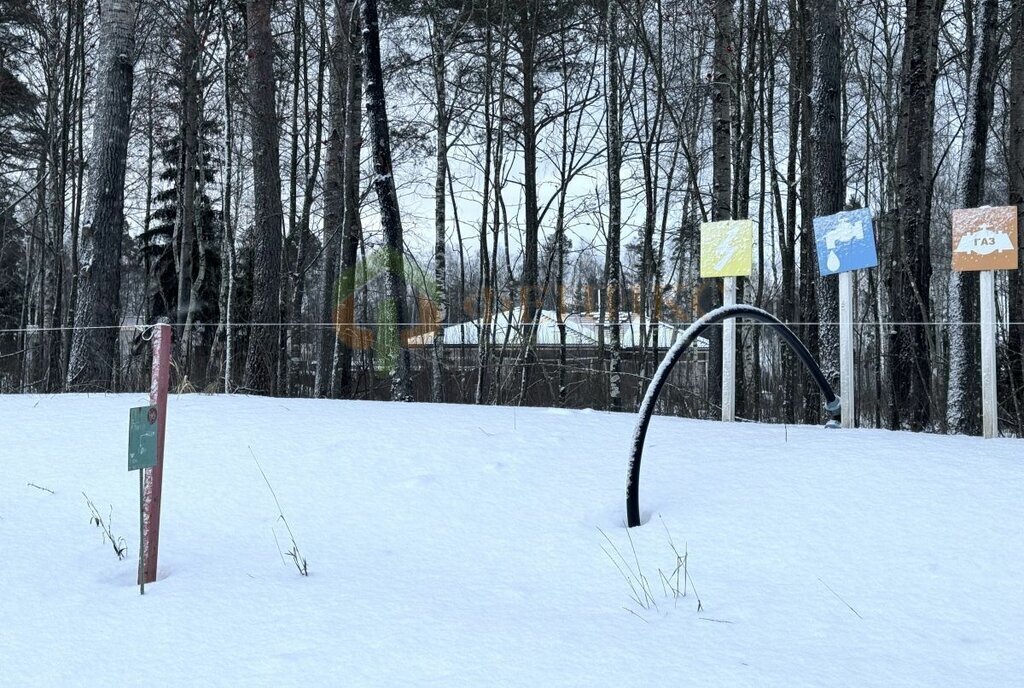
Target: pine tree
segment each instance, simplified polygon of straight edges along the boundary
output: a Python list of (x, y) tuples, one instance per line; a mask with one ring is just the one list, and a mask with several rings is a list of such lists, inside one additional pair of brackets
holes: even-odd
[[(175, 136), (165, 142), (160, 154), (164, 169), (159, 178), (168, 185), (155, 196), (156, 209), (153, 213), (151, 228), (137, 239), (146, 266), (147, 276), (147, 311), (150, 321), (166, 316), (173, 321), (184, 321), (186, 314), (178, 312), (178, 294), (180, 279), (180, 261), (176, 258), (180, 248), (176, 241), (176, 227), (181, 197), (180, 150), (179, 137)], [(199, 299), (193, 314), (194, 325), (219, 322), (220, 313), (219, 300), (223, 223), (221, 213), (205, 190), (198, 198), (191, 254), (189, 283), (197, 286)], [(198, 144), (202, 154), (201, 174), (208, 180), (216, 179), (219, 171), (218, 163), (213, 154), (216, 149), (219, 130), (216, 121), (206, 120), (202, 127), (203, 140)], [(205, 332), (194, 345), (197, 349), (208, 350), (213, 332)]]
[(7, 162), (22, 154), (29, 155), (30, 143), (39, 144), (38, 137), (31, 135), (39, 133), (32, 119), (39, 100), (19, 73), (22, 67), (20, 58), (29, 52), (30, 48), (23, 29), (39, 20), (28, 0), (0, 0), (0, 199), (4, 200), (3, 193), (9, 181), (3, 174)]
[[(5, 213), (1, 207), (0, 224), (0, 329), (19, 327), (24, 291), (23, 265), (24, 261), (24, 246), (20, 239), (23, 230), (14, 214), (13, 208), (8, 207)], [(0, 336), (0, 353), (10, 353), (4, 350), (5, 344), (15, 340)], [(0, 206), (8, 205), (8, 199), (0, 192)]]

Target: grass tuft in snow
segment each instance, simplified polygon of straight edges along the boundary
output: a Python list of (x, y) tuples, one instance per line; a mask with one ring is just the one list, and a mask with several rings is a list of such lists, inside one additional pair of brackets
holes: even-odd
[[(623, 577), (630, 589), (630, 598), (640, 609), (645, 611), (653, 609), (658, 612), (658, 607), (649, 582), (643, 571), (631, 536), (627, 527), (626, 532), (632, 554), (633, 564), (629, 562), (610, 538), (602, 529), (598, 529), (611, 549), (602, 545), (602, 549)], [(636, 615), (634, 611), (626, 607), (625, 610)]]
[(308, 564), (306, 560), (302, 555), (297, 544), (295, 537), (285, 516), (277, 496), (270, 482), (262, 468), (255, 454), (249, 446), (250, 452), (275, 502), (278, 512), (278, 518), (285, 526), (291, 542), (291, 548), (286, 552), (282, 553), (280, 545), (276, 534), (276, 530), (272, 527), (272, 532), (283, 562), (285, 555), (291, 558), (300, 575), (304, 576), (308, 576)]
[[(697, 612), (703, 612), (702, 602), (699, 595), (688, 572), (688, 548), (684, 543), (684, 553), (680, 555), (668, 528), (659, 514), (659, 518), (662, 522), (670, 546), (675, 556), (676, 562), (674, 569), (667, 575), (659, 568), (658, 572), (662, 582), (664, 592), (667, 597), (671, 590), (671, 593), (677, 607), (679, 598), (687, 596), (687, 587), (692, 588), (697, 602)], [(682, 583), (682, 590), (680, 593), (680, 575)]]
[(111, 531), (112, 519), (112, 505), (111, 505), (106, 522), (94, 504), (83, 491), (82, 493), (91, 512), (90, 523), (101, 529), (105, 540), (110, 542), (119, 560), (124, 559), (127, 555), (127, 548), (126, 541), (121, 537), (115, 537)]
[[(630, 528), (625, 528), (630, 549), (628, 558), (619, 549), (611, 539), (602, 529), (598, 528), (607, 543), (601, 548), (626, 582), (630, 590), (630, 599), (640, 610), (660, 612), (651, 584), (643, 570), (640, 559), (630, 533)], [(675, 559), (674, 567), (667, 573), (661, 568), (657, 569), (658, 579), (662, 586), (663, 595), (673, 600), (674, 606), (678, 606), (679, 599), (688, 595), (688, 589), (692, 589), (697, 602), (697, 613), (704, 611), (701, 599), (688, 572), (688, 552), (684, 544), (684, 552), (680, 554), (669, 530), (662, 520), (670, 547)], [(626, 611), (646, 621), (634, 610), (628, 607), (623, 607)]]
[(173, 390), (173, 394), (191, 394), (197, 392), (197, 390), (180, 364), (172, 358), (171, 365), (175, 373), (175, 377), (178, 381)]

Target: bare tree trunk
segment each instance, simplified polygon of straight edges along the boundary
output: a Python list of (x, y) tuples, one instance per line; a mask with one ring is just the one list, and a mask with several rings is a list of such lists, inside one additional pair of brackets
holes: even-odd
[[(219, 10), (225, 59), (222, 78), (225, 131), (224, 144), (224, 165), (222, 213), (224, 232), (221, 250), (222, 257), (226, 259), (226, 269), (222, 274), (220, 286), (219, 302), (221, 317), (214, 338), (215, 351), (219, 342), (223, 342), (223, 388), (225, 393), (231, 393), (232, 377), (233, 335), (232, 324), (234, 300), (234, 274), (235, 262), (234, 229), (232, 210), (233, 176), (234, 172), (234, 131), (233, 94), (230, 83), (230, 63), (234, 53), (228, 21), (226, 0), (219, 0)], [(215, 380), (218, 376), (215, 368), (217, 357), (211, 354), (209, 366), (210, 379)]]
[(521, 382), (519, 396), (520, 403), (524, 402), (535, 361), (534, 341), (536, 333), (536, 322), (541, 308), (539, 286), (539, 208), (537, 192), (537, 106), (540, 94), (536, 83), (538, 38), (540, 31), (540, 3), (535, 0), (529, 0), (520, 6), (516, 29), (521, 42), (522, 96), (521, 106), (523, 146), (523, 206), (525, 231), (524, 244), (524, 262), (520, 292), (522, 303), (523, 348)]
[[(766, 93), (768, 86), (768, 71), (766, 65), (766, 54), (768, 50), (767, 0), (760, 0), (756, 21), (758, 31), (762, 38), (757, 60), (758, 70), (758, 95), (756, 108), (760, 113), (758, 128), (759, 149), (758, 153), (759, 179), (758, 208), (758, 255), (757, 259), (758, 271), (754, 305), (760, 308), (764, 308), (766, 272), (768, 268), (766, 261), (766, 236), (765, 227), (766, 209), (770, 211), (770, 201), (767, 195), (767, 170), (768, 160), (766, 140), (768, 138), (766, 109), (768, 100), (774, 97), (773, 92)], [(755, 327), (752, 334), (752, 381), (751, 388), (752, 396), (751, 411), (753, 420), (759, 420), (769, 416), (779, 420), (778, 409), (774, 409), (774, 413), (770, 413), (764, 407), (762, 393), (763, 388), (761, 347), (763, 327)], [(773, 217), (774, 223), (782, 224), (782, 217)]]
[(180, 131), (181, 161), (177, 223), (179, 227), (178, 279), (177, 306), (173, 320), (183, 326), (178, 330), (177, 351), (186, 374), (190, 370), (191, 347), (191, 325), (193, 314), (192, 292), (193, 268), (192, 262), (198, 224), (196, 196), (197, 188), (197, 168), (201, 167), (198, 130), (201, 124), (200, 43), (197, 27), (196, 0), (186, 0), (184, 19), (178, 28), (181, 51), (181, 100), (182, 110)]
[[(646, 387), (646, 381), (652, 372), (652, 363), (656, 365), (658, 342), (658, 314), (660, 297), (660, 249), (656, 256), (654, 245), (657, 231), (661, 165), (661, 145), (664, 132), (663, 121), (663, 98), (660, 89), (654, 92), (653, 113), (651, 109), (651, 99), (645, 94), (640, 97), (639, 114), (635, 106), (630, 108), (634, 126), (637, 130), (638, 139), (642, 137), (641, 152), (641, 164), (644, 204), (644, 222), (641, 243), (638, 310), (639, 320), (639, 341), (634, 343), (639, 352), (636, 369), (639, 376), (635, 403), (638, 407)], [(645, 81), (651, 63), (648, 57), (642, 72)], [(658, 33), (658, 45), (663, 46), (663, 32), (659, 24)]]
[[(787, 190), (786, 203), (783, 207), (774, 136), (768, 133), (766, 144), (773, 197), (773, 205), (780, 258), (781, 280), (778, 308), (778, 316), (783, 322), (790, 323), (796, 318), (795, 298), (796, 280), (795, 239), (795, 218), (796, 212), (795, 183), (799, 121), (798, 92), (795, 78), (791, 75), (788, 88), (788, 112), (789, 116), (787, 157), (785, 182)], [(795, 358), (789, 347), (782, 347), (780, 357), (781, 367), (780, 394), (776, 392), (785, 422), (796, 422), (796, 414), (794, 374)], [(770, 95), (766, 100), (766, 124), (768, 132), (775, 132), (775, 98)], [(774, 60), (770, 60), (767, 67), (768, 93), (774, 95), (777, 77)], [(765, 19), (765, 50), (770, 55), (774, 54), (774, 32)], [(791, 47), (789, 53), (789, 65), (791, 72), (797, 71), (797, 60)]]
[(621, 372), (621, 328), (620, 324), (621, 272), (620, 248), (622, 191), (620, 178), (622, 162), (622, 125), (618, 31), (618, 3), (614, 0), (609, 0), (608, 4), (606, 25), (607, 83), (606, 92), (607, 114), (606, 127), (607, 137), (608, 214), (607, 267), (607, 283), (609, 351), (609, 409), (616, 412), (622, 409), (620, 382)]
[[(975, 325), (979, 318), (979, 277), (977, 273), (952, 271), (950, 275), (949, 379), (947, 393), (946, 416), (947, 432), (961, 434), (981, 434), (980, 383), (974, 363), (980, 359), (980, 332)], [(961, 207), (970, 208), (980, 206), (984, 201), (985, 170), (988, 148), (987, 144), (992, 115), (999, 45), (998, 17), (999, 13), (998, 0), (983, 0), (980, 55), (974, 55), (974, 30), (969, 31), (967, 84), (968, 90), (967, 122), (964, 131), (969, 150), (966, 172), (962, 180), (959, 203)]]
[[(296, 260), (292, 275), (290, 311), (289, 362), (288, 370), (291, 393), (297, 393), (294, 367), (302, 358), (302, 343), (304, 339), (301, 328), (297, 323), (301, 322), (306, 290), (306, 273), (312, 261), (307, 258), (307, 246), (312, 241), (310, 226), (314, 190), (319, 173), (321, 156), (324, 85), (327, 63), (326, 13), (320, 11), (320, 41), (317, 50), (320, 57), (316, 79), (317, 83), (314, 110), (310, 119), (308, 108), (308, 79), (304, 79), (305, 116), (308, 122), (306, 134), (305, 181), (302, 204), (298, 219), (296, 245)], [(302, 57), (304, 67), (303, 74), (308, 72), (308, 51), (304, 31)], [(311, 147), (308, 140), (308, 127), (313, 127), (315, 131)], [(309, 153), (312, 147), (312, 161)]]
[[(1018, 207), (1018, 226), (1024, 226), (1024, 128), (1024, 0), (1012, 0), (1012, 19), (1010, 35), (1010, 100), (1007, 139), (1008, 143), (1009, 203)], [(1011, 377), (1017, 412), (1017, 437), (1024, 436), (1024, 348), (1024, 276), (1019, 268), (1009, 274), (1010, 320), (1014, 324), (1010, 327)], [(1024, 242), (1020, 242), (1019, 249), (1020, 264), (1024, 266)]]
[[(797, 49), (799, 56), (798, 88), (800, 116), (799, 123), (800, 160), (799, 201), (800, 222), (799, 241), (799, 277), (798, 296), (801, 327), (804, 342), (813, 356), (819, 356), (819, 337), (817, 295), (818, 272), (813, 235), (814, 201), (812, 187), (812, 177), (805, 171), (813, 169), (811, 136), (813, 112), (811, 99), (812, 77), (812, 56), (810, 39), (811, 23), (811, 12), (808, 0), (797, 0), (796, 5), (798, 16)], [(817, 387), (809, 376), (800, 377), (799, 396), (803, 401), (803, 422), (812, 423), (819, 419), (821, 405), (815, 401), (818, 397)]]
[(29, 243), (22, 300), (22, 315), (19, 325), (23, 330), (21, 341), (22, 357), (20, 386), (22, 390), (33, 391), (37, 389), (37, 377), (36, 373), (39, 339), (36, 332), (29, 334), (35, 323), (33, 301), (34, 297), (33, 278), (36, 268), (36, 262), (43, 262), (39, 256), (44, 250), (38, 229), (41, 217), (44, 213), (43, 207), (45, 203), (45, 183), (48, 172), (47, 157), (44, 150), (39, 156), (37, 167), (35, 190), (36, 188), (35, 216), (30, 225)]
[[(154, 177), (156, 157), (156, 123), (155, 111), (156, 89), (154, 72), (150, 71), (146, 90), (146, 161), (145, 184), (145, 200), (142, 237), (148, 236), (153, 221)], [(143, 252), (144, 270), (145, 300), (144, 314), (147, 323), (152, 321), (153, 316), (152, 281), (151, 255), (147, 252)]]
[(64, 334), (63, 353), (64, 353), (63, 370), (67, 371), (70, 352), (74, 321), (79, 290), (79, 261), (80, 227), (83, 198), (85, 160), (84, 137), (84, 118), (87, 77), (85, 26), (85, 7), (84, 0), (78, 0), (75, 5), (75, 55), (78, 77), (78, 86), (76, 99), (73, 106), (78, 115), (77, 120), (74, 158), (77, 170), (73, 179), (72, 217), (71, 221), (70, 296), (64, 324), (67, 329)]
[[(295, 310), (295, 298), (301, 293), (303, 252), (306, 244), (298, 222), (298, 197), (300, 110), (308, 101), (308, 90), (303, 94), (303, 62), (305, 35), (304, 0), (295, 0), (292, 19), (291, 72), (291, 89), (289, 147), (287, 228), (282, 257), (282, 269), (287, 275), (287, 279), (282, 281), (282, 304), (283, 318), (288, 324), (284, 329), (284, 379), (281, 392), (287, 396), (293, 393), (292, 385), (296, 360), (293, 354), (297, 352), (300, 327), (296, 324), (301, 320), (300, 313)], [(307, 116), (302, 128), (307, 131), (311, 124)], [(304, 152), (304, 157), (309, 155), (308, 146)], [(301, 309), (301, 294), (298, 305)]]
[[(841, 36), (838, 12), (838, 0), (819, 0), (812, 15), (812, 84), (813, 116), (812, 122), (813, 188), (814, 214), (818, 216), (832, 215), (842, 210), (845, 202), (845, 177), (842, 132), (840, 117), (841, 73)], [(838, 282), (836, 277), (819, 277), (817, 286), (820, 362), (827, 379), (835, 385), (839, 376), (839, 325)]]
[(124, 224), (124, 183), (130, 122), (135, 42), (135, 4), (130, 0), (103, 0), (100, 36), (100, 65), (97, 72), (97, 97), (87, 199), (83, 220), (79, 296), (66, 385), (69, 390), (107, 390), (112, 385), (120, 315), (120, 263)]
[(352, 379), (353, 351), (364, 350), (368, 343), (354, 324), (356, 299), (355, 278), (357, 254), (361, 241), (360, 204), (360, 159), (362, 132), (363, 63), (361, 22), (353, 0), (346, 0), (345, 8), (348, 18), (348, 69), (346, 82), (342, 193), (344, 201), (342, 222), (344, 231), (340, 266), (339, 295), (336, 300), (337, 322), (342, 333), (338, 341), (331, 390), (333, 396), (339, 386), (346, 389), (352, 397), (357, 388)]
[[(741, 23), (733, 64), (736, 95), (734, 106), (736, 128), (732, 193), (734, 218), (750, 218), (750, 179), (755, 114), (755, 61), (757, 45), (760, 39), (756, 0), (744, 0), (740, 4), (738, 13)], [(758, 403), (756, 397), (748, 399), (748, 388), (753, 377), (753, 346), (747, 346), (746, 342), (759, 327), (741, 328), (737, 331), (735, 359), (737, 366), (735, 404), (736, 414), (741, 417), (750, 417), (754, 415), (752, 407)], [(737, 289), (741, 302), (750, 279), (741, 277), (737, 279)], [(739, 50), (740, 45), (746, 46), (746, 68)], [(756, 269), (760, 275), (764, 268), (763, 262), (759, 262)]]
[(930, 221), (936, 74), (938, 34), (944, 0), (913, 0), (908, 3), (907, 25), (900, 90), (901, 101), (897, 161), (897, 183), (899, 199), (896, 243), (889, 283), (890, 318), (895, 324), (891, 331), (890, 388), (895, 422), (906, 422), (912, 430), (926, 430), (931, 424), (932, 359), (927, 330), (931, 315), (929, 292), (932, 270), (930, 252)]
[[(351, 56), (349, 14), (345, 2), (337, 5), (330, 57), (329, 117), (324, 189), (324, 222), (323, 279), (321, 286), (320, 323), (334, 322), (338, 305), (338, 267), (344, 230), (344, 162), (348, 76), (348, 61)], [(337, 334), (325, 327), (320, 335), (314, 395), (318, 397), (330, 396), (333, 373), (333, 354)]]
[(494, 287), (491, 281), (491, 265), (488, 246), (488, 219), (490, 198), (491, 166), (494, 132), (494, 118), (492, 113), (494, 68), (492, 23), (490, 17), (491, 5), (488, 1), (484, 45), (483, 105), (484, 137), (483, 186), (481, 201), (481, 211), (479, 237), (480, 271), (476, 313), (480, 323), (480, 328), (477, 335), (478, 372), (474, 397), (474, 404), (485, 404), (488, 386), (489, 358), (489, 344), (491, 313), (491, 302), (494, 292)]
[(433, 343), (431, 400), (436, 403), (443, 402), (444, 327), (447, 319), (446, 256), (446, 183), (448, 172), (448, 141), (449, 119), (446, 85), (446, 53), (452, 27), (439, 20), (441, 13), (437, 12), (431, 27), (432, 68), (435, 89), (436, 145), (435, 159), (436, 167), (434, 194), (435, 212), (434, 285), (437, 311)]
[(485, 312), (483, 330), (488, 338), (485, 362), (491, 374), (489, 389), (485, 390), (488, 401), (500, 402), (502, 387), (501, 372), (512, 319), (507, 317), (505, 339), (501, 349), (495, 354), (499, 326), (497, 318), (504, 312), (510, 316), (515, 303), (514, 285), (508, 252), (508, 227), (507, 216), (504, 224), (505, 234), (505, 259), (509, 288), (507, 312), (500, 301), (499, 282), (499, 248), (501, 243), (502, 215), (504, 208), (503, 192), (506, 181), (504, 160), (506, 105), (507, 70), (501, 66), (508, 61), (510, 49), (508, 37), (502, 37), (498, 56), (493, 64), (498, 73), (497, 88), (492, 92), (497, 102), (497, 111), (493, 119), (495, 132), (493, 144), (492, 181), (494, 199), (492, 204), (491, 225), (492, 236), (490, 266), (490, 282), (492, 290)]
[(277, 372), (280, 353), (277, 327), (272, 323), (280, 323), (280, 264), (283, 218), (279, 153), (279, 130), (277, 117), (273, 60), (274, 48), (271, 27), (271, 0), (247, 0), (248, 74), (251, 86), (251, 135), (253, 154), (254, 216), (253, 282), (250, 335), (243, 384), (251, 392), (269, 394), (277, 393)]
[(403, 231), (393, 171), (390, 139), (381, 63), (377, 0), (362, 0), (362, 12), (366, 77), (366, 109), (373, 151), (374, 175), (373, 185), (380, 205), (381, 223), (384, 236), (386, 269), (384, 284), (384, 300), (380, 307), (379, 347), (376, 353), (388, 355), (391, 381), (391, 398), (395, 401), (412, 400), (409, 353), (401, 329), (407, 321)]
[[(49, 310), (48, 322), (53, 328), (72, 323), (65, 292), (65, 231), (67, 226), (66, 207), (73, 120), (74, 68), (72, 57), (74, 10), (69, 7), (66, 16), (67, 21), (62, 23), (57, 3), (51, 6), (53, 53), (52, 71), (53, 81), (48, 84), (49, 97), (53, 99), (56, 116), (53, 130), (49, 131), (50, 165), (52, 172), (49, 179), (49, 215), (53, 236), (53, 259), (54, 263), (52, 284), (53, 302)], [(48, 388), (55, 389), (65, 379), (65, 352), (67, 337), (66, 333), (54, 332), (48, 339), (46, 380)]]
[[(713, 181), (712, 220), (721, 221), (730, 219), (732, 206), (732, 159), (731, 138), (733, 109), (732, 94), (734, 71), (732, 64), (735, 54), (733, 6), (732, 0), (715, 0), (715, 32), (713, 66), (714, 82), (712, 89), (712, 177)], [(722, 327), (716, 326), (709, 329), (708, 388), (708, 400), (713, 407), (720, 407), (722, 402)], [(722, 280), (715, 279), (714, 284), (721, 303)]]

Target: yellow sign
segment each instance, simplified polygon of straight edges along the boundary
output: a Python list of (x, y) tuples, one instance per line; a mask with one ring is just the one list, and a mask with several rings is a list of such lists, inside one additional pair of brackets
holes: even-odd
[(953, 270), (960, 271), (1015, 270), (1018, 266), (1018, 241), (1017, 210), (1015, 206), (953, 210), (952, 243)]
[(702, 278), (740, 276), (749, 277), (752, 271), (753, 222), (749, 220), (729, 220), (702, 224), (700, 232), (700, 273)]

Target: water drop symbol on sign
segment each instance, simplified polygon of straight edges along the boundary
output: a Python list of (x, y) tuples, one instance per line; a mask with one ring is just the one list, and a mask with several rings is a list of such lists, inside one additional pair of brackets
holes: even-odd
[(846, 217), (840, 217), (834, 228), (827, 232), (824, 237), (824, 242), (827, 249), (829, 251), (826, 264), (830, 271), (837, 272), (841, 266), (841, 262), (837, 252), (839, 245), (865, 240), (864, 224), (858, 220), (851, 223)]
[(834, 250), (830, 250), (828, 256), (827, 261), (827, 265), (828, 269), (834, 272), (839, 270), (841, 264), (840, 260), (838, 256)]

